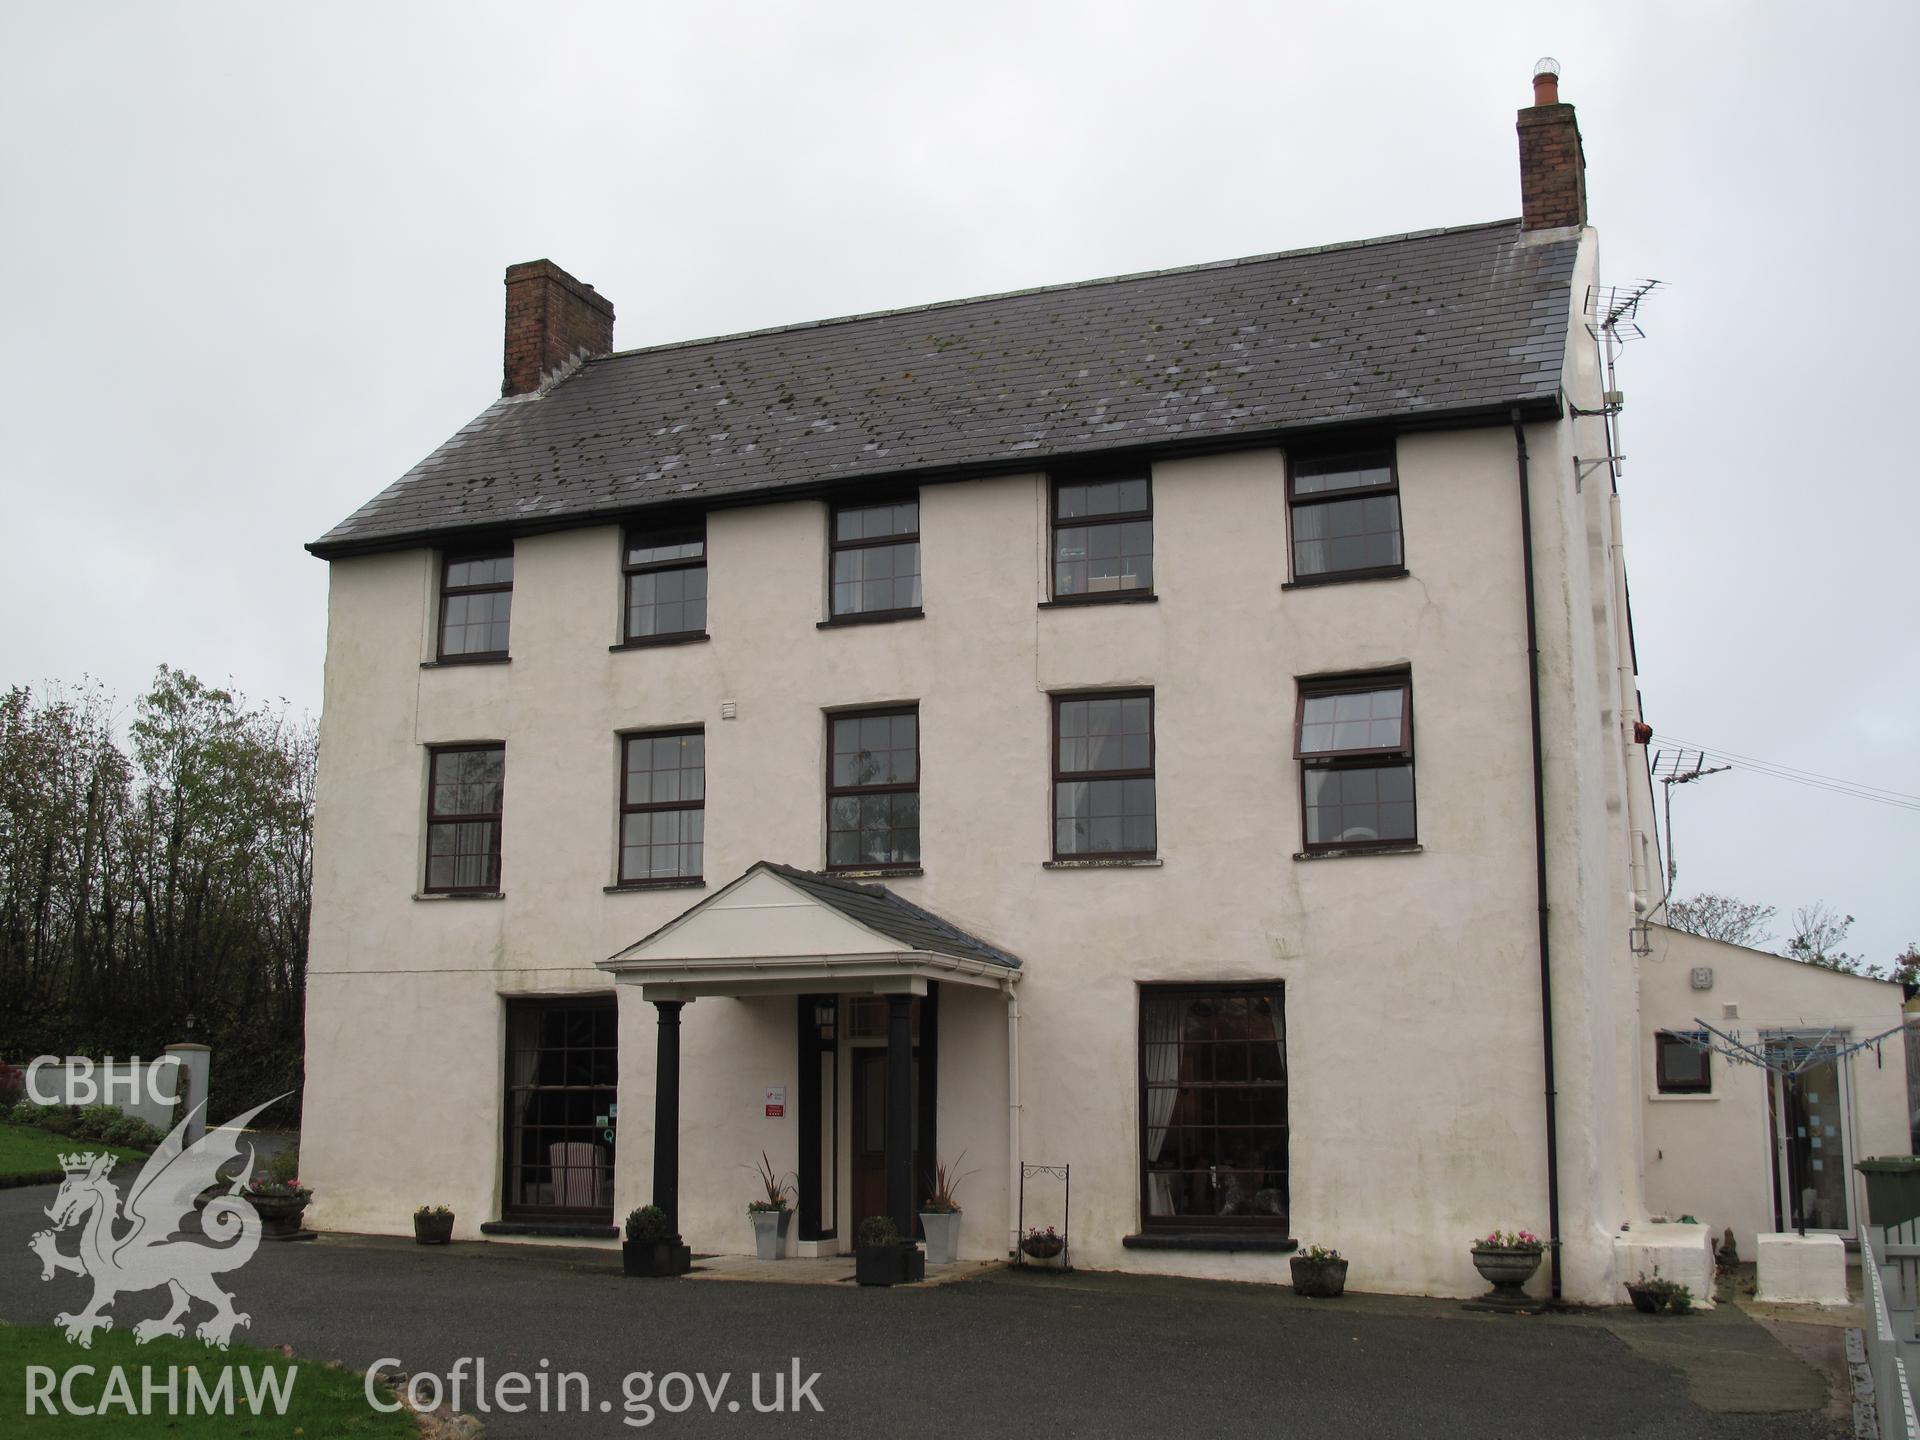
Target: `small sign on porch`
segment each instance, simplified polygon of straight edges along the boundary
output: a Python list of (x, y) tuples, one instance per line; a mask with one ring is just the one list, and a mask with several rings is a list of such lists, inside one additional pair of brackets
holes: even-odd
[(770, 1118), (783, 1118), (785, 1113), (786, 1091), (785, 1086), (767, 1086), (765, 1092), (765, 1115)]

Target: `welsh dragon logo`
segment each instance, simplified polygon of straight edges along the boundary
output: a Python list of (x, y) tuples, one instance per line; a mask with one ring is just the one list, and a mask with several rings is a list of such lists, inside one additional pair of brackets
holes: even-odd
[[(120, 1295), (165, 1287), (171, 1296), (168, 1313), (133, 1325), (135, 1341), (144, 1344), (160, 1336), (184, 1337), (182, 1319), (195, 1299), (212, 1306), (215, 1313), (198, 1324), (194, 1333), (210, 1347), (228, 1348), (234, 1328), (251, 1323), (214, 1278), (244, 1265), (256, 1253), (262, 1220), (240, 1191), (254, 1164), (251, 1145), (241, 1165), (242, 1128), (275, 1101), (268, 1101), (187, 1146), (184, 1134), (202, 1107), (196, 1105), (144, 1164), (123, 1201), (111, 1176), (116, 1156), (88, 1151), (59, 1157), (66, 1176), (46, 1213), (54, 1228), (35, 1233), (28, 1247), (41, 1258), (43, 1282), (62, 1271), (90, 1277), (95, 1284), (91, 1302), (80, 1314), (62, 1313), (54, 1318), (69, 1341), (90, 1348), (96, 1330), (111, 1330), (115, 1319), (104, 1312)], [(233, 1167), (224, 1192), (207, 1199), (199, 1213), (198, 1235), (182, 1234), (181, 1226), (193, 1215), (200, 1195), (223, 1184), (221, 1172)], [(79, 1251), (69, 1255), (56, 1249), (56, 1232), (81, 1226)]]

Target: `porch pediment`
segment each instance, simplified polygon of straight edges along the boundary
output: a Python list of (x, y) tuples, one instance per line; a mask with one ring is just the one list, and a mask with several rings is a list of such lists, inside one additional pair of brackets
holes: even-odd
[(1021, 978), (1020, 959), (880, 887), (761, 860), (735, 880), (646, 937), (598, 964), (620, 983), (640, 984), (648, 1001), (824, 991), (924, 994), (930, 981), (1001, 989)]

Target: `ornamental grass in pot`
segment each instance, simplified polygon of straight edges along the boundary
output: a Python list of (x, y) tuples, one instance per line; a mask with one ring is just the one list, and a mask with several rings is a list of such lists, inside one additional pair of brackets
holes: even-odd
[(957, 1167), (964, 1157), (963, 1153), (950, 1165), (937, 1161), (930, 1179), (929, 1196), (919, 1213), (926, 1244), (926, 1262), (932, 1264), (950, 1264), (956, 1261), (962, 1213), (957, 1197), (958, 1184), (972, 1172), (958, 1172)]
[(757, 1259), (768, 1261), (783, 1259), (792, 1216), (790, 1202), (795, 1194), (793, 1186), (775, 1172), (764, 1149), (759, 1166), (753, 1168), (763, 1188), (763, 1196), (750, 1202), (747, 1211), (754, 1228)]

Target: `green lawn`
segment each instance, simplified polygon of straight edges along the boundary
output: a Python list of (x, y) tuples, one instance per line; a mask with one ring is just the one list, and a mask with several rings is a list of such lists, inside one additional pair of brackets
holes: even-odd
[[(195, 1339), (160, 1339), (138, 1346), (126, 1328), (97, 1334), (90, 1350), (68, 1343), (56, 1328), (0, 1326), (0, 1411), (8, 1434), (95, 1436), (238, 1437), (300, 1437), (304, 1440), (328, 1440), (332, 1437), (410, 1437), (417, 1432), (406, 1411), (383, 1415), (367, 1405), (360, 1371), (338, 1370), (237, 1344), (226, 1352), (212, 1351)], [(72, 1366), (93, 1366), (94, 1374), (75, 1377), (69, 1393), (78, 1406), (102, 1408), (96, 1415), (48, 1414), (46, 1402), (36, 1401), (35, 1413), (28, 1413), (29, 1366), (48, 1366), (53, 1372), (51, 1395), (59, 1402), (61, 1379)], [(222, 1395), (222, 1371), (231, 1369), (232, 1413), (205, 1414), (201, 1394)], [(284, 1414), (276, 1413), (266, 1380), (270, 1372), (284, 1385), (290, 1369), (293, 1381)], [(135, 1409), (131, 1413), (117, 1400), (109, 1379), (115, 1366), (123, 1367)], [(153, 1404), (142, 1410), (143, 1380), (155, 1390)], [(258, 1415), (247, 1404), (249, 1378), (260, 1401)], [(179, 1399), (170, 1408), (164, 1388), (170, 1376)], [(188, 1379), (188, 1370), (199, 1372), (198, 1388)]]
[(104, 1146), (101, 1142), (56, 1135), (36, 1127), (0, 1123), (0, 1186), (23, 1177), (34, 1176), (57, 1180), (61, 1174), (58, 1154), (79, 1151), (108, 1149), (125, 1161), (144, 1159), (144, 1152), (118, 1147)]

